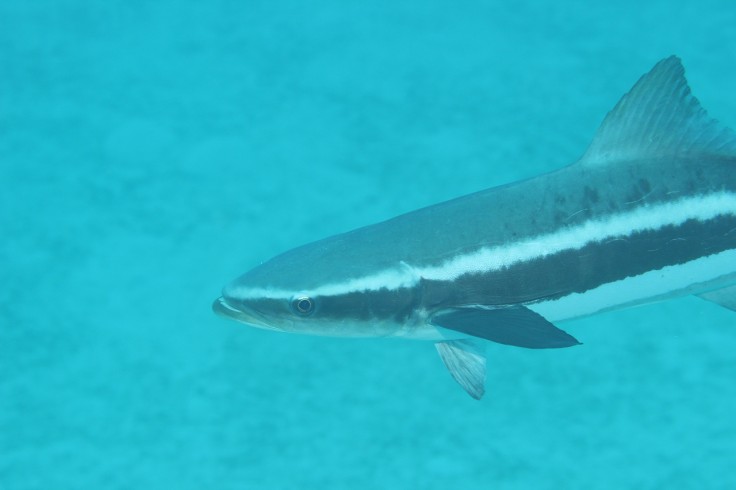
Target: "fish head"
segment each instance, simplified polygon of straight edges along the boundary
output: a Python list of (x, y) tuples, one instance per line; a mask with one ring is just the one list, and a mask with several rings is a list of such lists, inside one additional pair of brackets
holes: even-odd
[(366, 241), (344, 234), (300, 247), (277, 256), (242, 275), (224, 287), (221, 296), (213, 303), (213, 310), (220, 315), (254, 327), (285, 332), (344, 337), (370, 337), (399, 335), (411, 326), (417, 310), (418, 279), (406, 263), (376, 263), (376, 257), (360, 249)]

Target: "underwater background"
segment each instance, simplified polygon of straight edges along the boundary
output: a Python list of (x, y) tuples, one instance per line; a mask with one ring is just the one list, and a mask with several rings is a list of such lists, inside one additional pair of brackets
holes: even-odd
[(682, 57), (692, 89), (711, 115), (736, 128), (736, 4), (732, 1), (386, 1), (164, 1), (2, 0), (0, 10), (0, 489), (370, 489), (736, 488), (736, 314), (693, 297), (566, 322), (564, 328), (585, 344), (570, 350), (533, 351), (490, 344), (486, 398), (476, 403), (450, 378), (431, 343), (375, 339), (359, 340), (296, 336), (263, 331), (217, 318), (209, 308), (224, 284), (256, 264), (294, 246), (470, 192), (539, 174), (572, 162), (582, 154), (608, 109), (658, 60), (674, 53)]

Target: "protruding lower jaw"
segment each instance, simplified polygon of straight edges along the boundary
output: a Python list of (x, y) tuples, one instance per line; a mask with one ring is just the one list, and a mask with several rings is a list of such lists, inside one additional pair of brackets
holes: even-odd
[(212, 308), (215, 313), (223, 317), (235, 320), (239, 322), (247, 324), (254, 327), (272, 330), (279, 330), (268, 324), (254, 312), (250, 312), (230, 305), (225, 297), (219, 297), (212, 303)]

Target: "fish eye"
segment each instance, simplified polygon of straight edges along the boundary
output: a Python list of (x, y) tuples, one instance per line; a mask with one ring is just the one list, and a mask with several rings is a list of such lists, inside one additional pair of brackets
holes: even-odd
[(292, 300), (292, 309), (297, 313), (302, 316), (307, 316), (311, 314), (314, 310), (315, 306), (314, 301), (310, 297), (306, 296), (298, 296)]

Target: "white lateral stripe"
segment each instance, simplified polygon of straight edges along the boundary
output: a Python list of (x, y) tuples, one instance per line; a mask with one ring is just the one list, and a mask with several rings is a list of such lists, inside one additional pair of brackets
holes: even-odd
[(616, 237), (628, 236), (634, 233), (659, 229), (666, 226), (678, 226), (691, 219), (705, 221), (721, 215), (736, 214), (736, 195), (724, 192), (705, 196), (686, 198), (673, 202), (651, 206), (643, 206), (631, 212), (614, 215), (604, 219), (587, 221), (581, 225), (505, 246), (482, 249), (474, 253), (452, 259), (438, 267), (428, 267), (418, 271), (422, 277), (435, 280), (451, 280), (467, 273), (477, 273), (501, 269), (517, 263), (552, 255), (567, 250), (578, 250), (591, 243), (599, 242)]
[(666, 226), (678, 226), (689, 220), (705, 221), (724, 215), (736, 215), (736, 194), (728, 192), (719, 192), (707, 195), (689, 197), (666, 203), (642, 206), (629, 212), (613, 215), (600, 219), (592, 219), (579, 225), (514, 243), (492, 247), (485, 247), (473, 252), (448, 260), (437, 266), (414, 267), (402, 262), (398, 268), (385, 269), (373, 274), (336, 283), (327, 284), (308, 291), (294, 291), (271, 288), (256, 288), (234, 285), (227, 288), (226, 294), (240, 299), (268, 298), (279, 299), (290, 298), (297, 294), (306, 294), (314, 296), (330, 296), (354, 292), (404, 288), (416, 285), (421, 278), (442, 281), (451, 281), (463, 275), (484, 273), (505, 268), (517, 263), (545, 257), (567, 250), (578, 250), (589, 244), (640, 232), (660, 229)]
[(736, 262), (736, 250), (732, 249), (721, 253), (701, 258), (682, 264), (667, 266), (660, 270), (649, 271), (643, 274), (604, 284), (593, 289), (582, 293), (575, 293), (553, 300), (528, 305), (529, 308), (553, 322), (591, 315), (602, 311), (660, 300), (685, 294), (697, 294), (710, 289), (728, 286), (736, 281), (734, 266)]
[(298, 295), (306, 295), (314, 297), (321, 296), (332, 296), (354, 292), (369, 291), (375, 291), (386, 288), (393, 289), (407, 288), (416, 285), (420, 279), (414, 272), (414, 269), (403, 264), (402, 269), (386, 269), (375, 274), (348, 280), (344, 282), (324, 285), (308, 291), (301, 290), (297, 291), (272, 288), (253, 288), (237, 286), (228, 286), (224, 293), (229, 296), (242, 299), (268, 298), (273, 299), (289, 299)]

